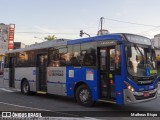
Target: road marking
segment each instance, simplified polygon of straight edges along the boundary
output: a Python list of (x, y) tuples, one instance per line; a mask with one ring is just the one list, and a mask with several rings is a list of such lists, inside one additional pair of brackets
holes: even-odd
[(68, 115), (76, 117), (80, 117), (78, 115), (65, 113), (61, 112), (57, 112), (50, 110), (37, 108), (30, 107), (24, 106), (13, 104), (2, 102), (0, 102), (2, 104), (13, 106), (18, 107), (24, 108), (33, 109), (41, 111), (49, 111), (55, 113), (61, 114)]
[(2, 90), (8, 92), (20, 92), (22, 90), (16, 89), (12, 89), (0, 88), (0, 90)]
[(14, 92), (14, 91), (3, 88), (0, 88), (0, 90), (2, 90), (8, 92)]
[[(100, 119), (88, 117), (51, 117), (51, 119), (65, 120), (103, 120), (105, 119)], [(50, 118), (46, 118), (47, 119), (48, 119)], [(44, 116), (44, 120), (45, 118)]]
[[(68, 113), (58, 112), (50, 110), (37, 108), (24, 106), (13, 104), (2, 102), (0, 102), (0, 104), (3, 104), (12, 106), (25, 108), (38, 110), (41, 111), (47, 111), (60, 114), (67, 115), (75, 117), (79, 117), (78, 118), (81, 116), (77, 115)], [(91, 117), (87, 117), (83, 116), (85, 117), (81, 117), (85, 119), (95, 120), (99, 120), (99, 119)], [(69, 118), (70, 118), (70, 117), (69, 116)]]
[(36, 108), (24, 106), (13, 104), (2, 102), (0, 102), (2, 104), (9, 105), (17, 107), (29, 108), (30, 109), (40, 110), (41, 112), (41, 110), (44, 111), (50, 111), (52, 110), (42, 109)]

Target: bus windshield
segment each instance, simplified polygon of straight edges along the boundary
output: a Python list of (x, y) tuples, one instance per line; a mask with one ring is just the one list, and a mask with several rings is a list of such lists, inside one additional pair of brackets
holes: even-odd
[(154, 56), (152, 51), (151, 53), (151, 49), (138, 46), (134, 45), (135, 46), (131, 46), (131, 54), (127, 59), (127, 64), (128, 72), (133, 76), (138, 76), (140, 77), (145, 76), (156, 75), (157, 71), (156, 70), (156, 66)]

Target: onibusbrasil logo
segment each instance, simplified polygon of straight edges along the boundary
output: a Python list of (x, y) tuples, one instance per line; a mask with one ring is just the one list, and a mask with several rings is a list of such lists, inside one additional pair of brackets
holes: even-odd
[(2, 112), (2, 118), (41, 118), (42, 117), (41, 113), (25, 112)]

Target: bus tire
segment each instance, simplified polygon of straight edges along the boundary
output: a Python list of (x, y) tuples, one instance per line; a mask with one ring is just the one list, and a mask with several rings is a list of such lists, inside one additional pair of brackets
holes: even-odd
[(24, 80), (21, 85), (21, 92), (25, 95), (29, 95), (30, 93), (30, 88), (29, 84), (27, 80)]
[(90, 107), (93, 106), (94, 102), (92, 99), (92, 95), (91, 91), (87, 85), (83, 84), (84, 85), (80, 85), (76, 90), (76, 94), (75, 95), (77, 102), (81, 105)]

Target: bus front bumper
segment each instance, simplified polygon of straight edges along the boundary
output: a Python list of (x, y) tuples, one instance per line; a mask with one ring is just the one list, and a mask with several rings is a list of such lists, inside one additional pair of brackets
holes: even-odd
[(142, 102), (149, 101), (154, 99), (157, 98), (158, 93), (158, 89), (157, 88), (152, 90), (140, 92), (133, 92), (127, 89), (124, 89), (124, 104), (141, 103), (139, 102)]

